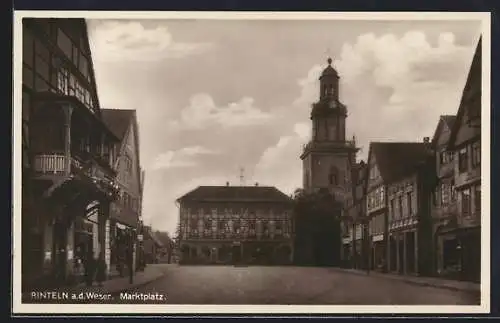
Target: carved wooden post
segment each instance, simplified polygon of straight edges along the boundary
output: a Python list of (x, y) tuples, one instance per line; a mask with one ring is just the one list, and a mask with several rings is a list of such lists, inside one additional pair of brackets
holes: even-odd
[(63, 110), (65, 114), (65, 122), (64, 126), (65, 130), (65, 165), (65, 172), (68, 176), (71, 172), (71, 124), (73, 108), (71, 105), (65, 105), (63, 109)]

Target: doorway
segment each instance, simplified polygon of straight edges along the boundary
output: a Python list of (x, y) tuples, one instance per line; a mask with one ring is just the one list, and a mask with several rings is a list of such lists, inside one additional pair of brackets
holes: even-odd
[(63, 221), (59, 220), (54, 223), (53, 230), (53, 256), (54, 254), (53, 262), (54, 278), (57, 285), (65, 283), (66, 277), (67, 255), (67, 244), (68, 236), (67, 227)]
[(232, 248), (232, 260), (233, 264), (237, 264), (241, 263), (241, 245), (237, 244), (239, 245), (233, 245)]

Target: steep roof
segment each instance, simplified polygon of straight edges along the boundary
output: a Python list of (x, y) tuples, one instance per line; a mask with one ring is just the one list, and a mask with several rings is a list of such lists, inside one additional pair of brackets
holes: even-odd
[(378, 169), (385, 183), (389, 183), (412, 173), (415, 169), (429, 158), (433, 156), (430, 143), (416, 142), (372, 142), (370, 145), (370, 151), (375, 156)]
[(442, 125), (446, 125), (446, 126), (450, 131), (452, 130), (456, 120), (456, 115), (441, 115), (439, 119), (438, 124), (435, 130), (432, 141), (433, 145), (435, 145), (437, 138), (438, 140), (438, 135), (440, 134)]
[(191, 201), (195, 200), (202, 201), (219, 201), (223, 202), (228, 201), (269, 202), (283, 202), (287, 203), (292, 201), (292, 199), (284, 193), (274, 187), (258, 186), (200, 186), (189, 192), (178, 199), (179, 202), (188, 200)]
[(151, 239), (154, 243), (160, 247), (163, 247), (163, 243), (162, 242), (158, 237), (155, 232), (150, 228), (152, 227), (144, 227), (147, 234)]
[(103, 121), (116, 136), (121, 140), (123, 139), (134, 115), (136, 110), (112, 109), (101, 109), (101, 116)]
[[(457, 114), (456, 120), (454, 123), (450, 137), (448, 149), (452, 149), (455, 144), (457, 134), (461, 126), (462, 121), (467, 108), (469, 113), (478, 113), (480, 116), (481, 110), (481, 105), (467, 104), (471, 97), (471, 93), (475, 91), (479, 92), (479, 97), (481, 94), (482, 86), (481, 82), (482, 56), (482, 35), (478, 41), (466, 80)], [(479, 111), (475, 111), (474, 109), (479, 109)]]

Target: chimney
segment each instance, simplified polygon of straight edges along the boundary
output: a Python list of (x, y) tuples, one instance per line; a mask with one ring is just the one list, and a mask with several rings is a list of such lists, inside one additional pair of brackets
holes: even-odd
[(424, 137), (423, 140), (424, 143), (429, 143), (430, 142), (430, 138), (428, 137)]
[(229, 186), (229, 182), (226, 182), (226, 186)]
[(255, 184), (256, 187), (260, 185), (259, 184), (257, 181)]

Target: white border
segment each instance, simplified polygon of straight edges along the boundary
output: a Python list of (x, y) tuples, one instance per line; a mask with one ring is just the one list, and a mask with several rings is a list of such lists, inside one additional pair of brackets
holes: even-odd
[(282, 314), (301, 314), (350, 313), (354, 314), (397, 313), (409, 314), (414, 313), (489, 313), (490, 306), (490, 216), (481, 217), (481, 254), (482, 258), (481, 287), (481, 305), (477, 306), (353, 306), (276, 305), (125, 305), (91, 304), (77, 305), (21, 304), (21, 256), (21, 177), (22, 169), (21, 165), (22, 97), (22, 17), (53, 17), (99, 19), (200, 19), (223, 20), (384, 20), (402, 21), (421, 20), (448, 20), (452, 21), (477, 20), (482, 22), (482, 170), (482, 214), (490, 214), (490, 78), (491, 19), (489, 12), (464, 12), (460, 13), (446, 12), (171, 12), (155, 12), (137, 11), (133, 12), (105, 11), (14, 11), (13, 31), (13, 70), (13, 167), (13, 271), (12, 312), (16, 314), (31, 313), (81, 313), (96, 314), (107, 313), (166, 314), (170, 313), (215, 314), (223, 313), (246, 314), (271, 313)]

